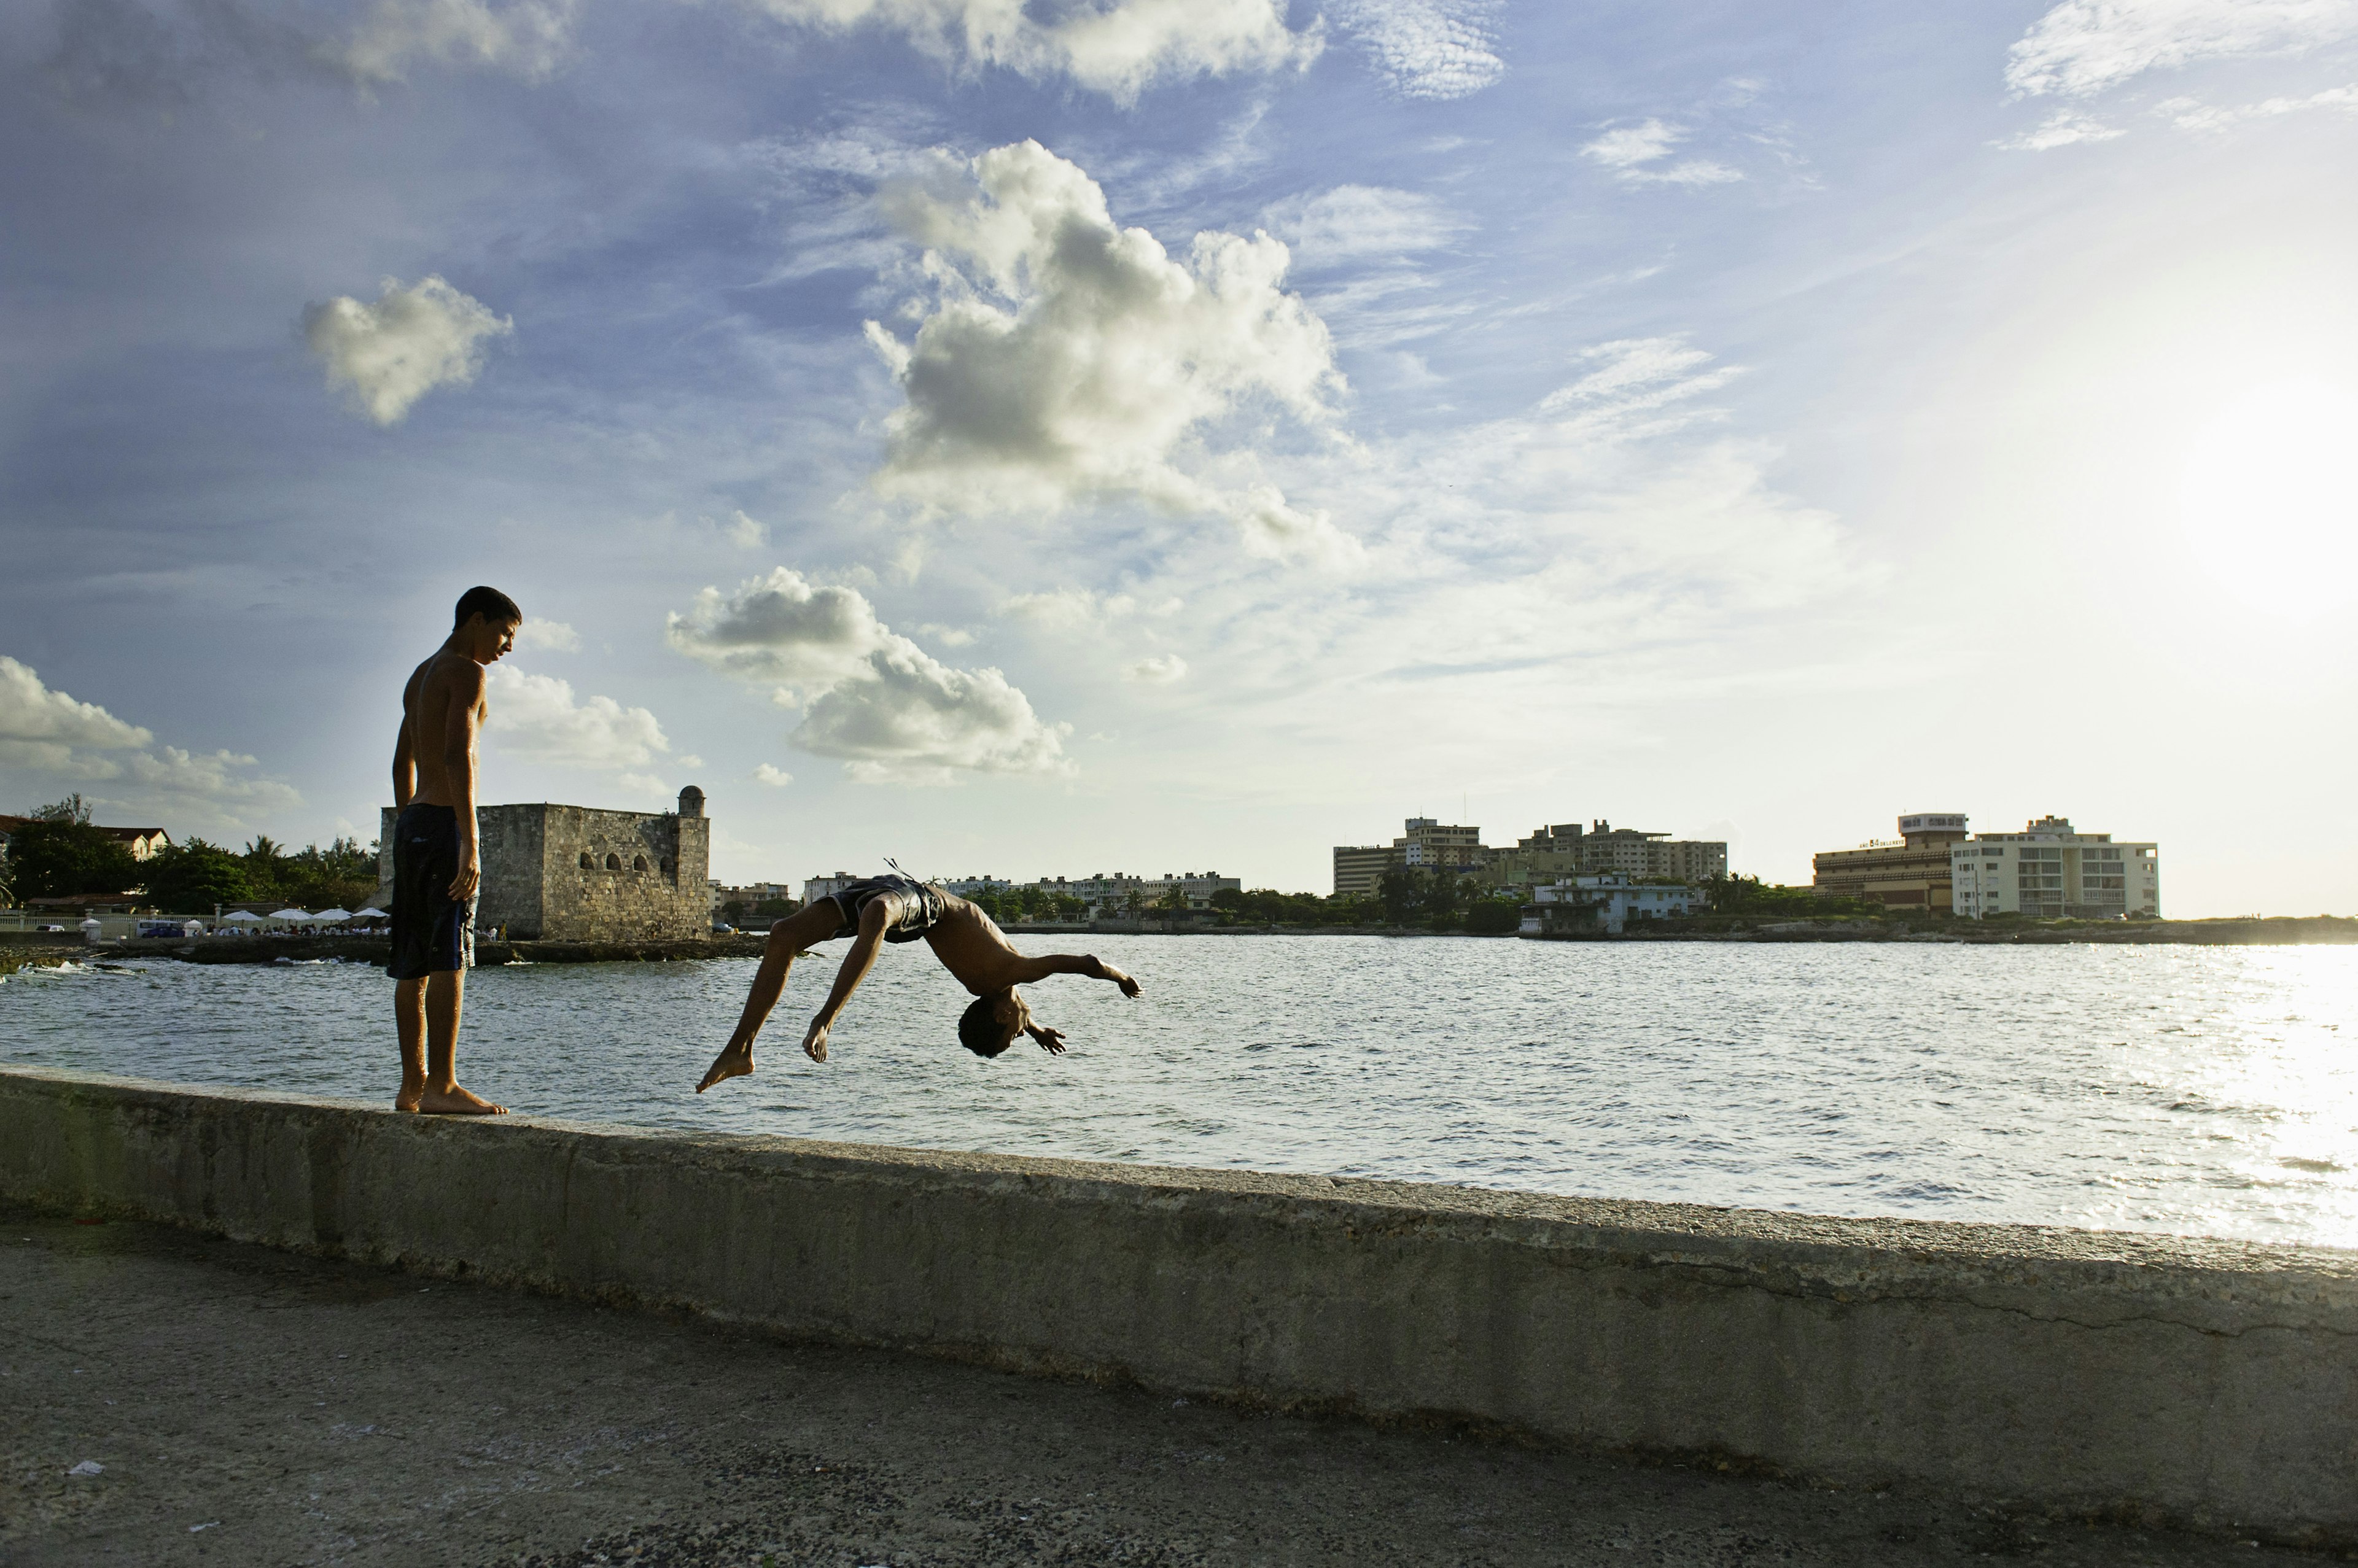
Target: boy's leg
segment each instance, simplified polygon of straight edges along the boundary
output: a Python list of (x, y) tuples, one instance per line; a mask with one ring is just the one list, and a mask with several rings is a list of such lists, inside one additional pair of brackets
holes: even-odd
[(733, 1076), (751, 1075), (754, 1069), (752, 1045), (756, 1035), (782, 995), (796, 953), (838, 934), (844, 917), (832, 899), (820, 901), (773, 924), (739, 1022), (728, 1042), (698, 1086), (698, 1094)]
[(402, 1070), (401, 1086), (396, 1098), (396, 1111), (416, 1112), (427, 1084), (427, 1033), (425, 1002), (426, 980), (422, 978), (397, 981), (395, 992), (396, 1026)]
[(425, 981), (424, 1009), (427, 1046), (427, 1082), (418, 1108), (427, 1114), (465, 1115), (504, 1115), (507, 1109), (460, 1087), (455, 1082), (455, 1049), (462, 1011), (464, 970), (436, 970)]

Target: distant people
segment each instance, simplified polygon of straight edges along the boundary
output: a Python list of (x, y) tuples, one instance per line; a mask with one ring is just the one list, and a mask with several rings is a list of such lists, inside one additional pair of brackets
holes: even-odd
[(926, 940), (942, 966), (977, 999), (958, 1020), (960, 1042), (983, 1058), (1000, 1055), (1019, 1033), (1028, 1034), (1051, 1054), (1065, 1051), (1062, 1032), (1034, 1024), (1028, 1004), (1013, 988), (1057, 974), (1078, 974), (1114, 982), (1128, 998), (1139, 997), (1141, 988), (1131, 977), (1091, 956), (1026, 957), (1018, 952), (989, 915), (964, 899), (898, 873), (864, 879), (773, 924), (740, 1023), (697, 1087), (699, 1094), (720, 1082), (754, 1072), (753, 1040), (782, 994), (796, 952), (839, 936), (854, 936), (827, 998), (808, 1026), (802, 1048), (814, 1062), (825, 1062), (831, 1026), (875, 961), (880, 944)]
[(396, 979), (396, 1022), (403, 1065), (396, 1110), (447, 1115), (498, 1115), (507, 1109), (457, 1085), (454, 1054), (462, 1010), (464, 973), (472, 964), (472, 931), (481, 872), (476, 817), (477, 739), (485, 711), (486, 667), (512, 650), (523, 616), (512, 600), (491, 587), (470, 588), (456, 604), (454, 630), (438, 651), (413, 672), (404, 694), (404, 716), (393, 764), (395, 806), (390, 976)]

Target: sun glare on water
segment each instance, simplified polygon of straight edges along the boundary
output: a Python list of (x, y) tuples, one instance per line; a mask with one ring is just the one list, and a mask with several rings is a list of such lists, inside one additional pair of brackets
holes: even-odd
[(2198, 561), (2224, 589), (2257, 607), (2298, 620), (2309, 620), (2358, 597), (2358, 395), (2321, 381), (2287, 381), (2255, 388), (2228, 404), (2204, 427), (2187, 455), (2180, 492), (2184, 530)]

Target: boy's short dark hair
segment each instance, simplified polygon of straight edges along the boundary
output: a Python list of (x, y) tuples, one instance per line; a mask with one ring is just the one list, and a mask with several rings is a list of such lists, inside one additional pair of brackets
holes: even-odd
[(990, 1058), (1001, 1054), (1011, 1043), (1012, 1036), (1003, 1033), (1004, 1027), (993, 1011), (993, 997), (979, 997), (965, 1010), (959, 1021), (959, 1039), (964, 1045), (979, 1056)]
[(459, 600), (455, 609), (454, 627), (463, 627), (473, 615), (481, 614), (488, 624), (513, 622), (520, 624), (525, 617), (515, 602), (503, 592), (486, 586), (470, 588)]

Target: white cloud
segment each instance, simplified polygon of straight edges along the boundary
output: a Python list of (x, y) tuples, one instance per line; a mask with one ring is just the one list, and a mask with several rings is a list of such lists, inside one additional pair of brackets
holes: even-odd
[(1676, 145), (1693, 135), (1688, 129), (1651, 118), (1637, 124), (1614, 128), (1581, 148), (1582, 156), (1615, 172), (1616, 178), (1629, 184), (1666, 184), (1698, 187), (1740, 181), (1745, 178), (1740, 170), (1709, 159), (1689, 159), (1671, 164), (1662, 164)]
[(357, 410), (383, 427), (398, 423), (419, 398), (437, 386), (467, 384), (481, 369), (483, 341), (513, 332), (513, 323), (431, 274), (407, 288), (393, 278), (384, 279), (382, 297), (373, 305), (344, 296), (306, 308), (302, 323), (307, 344), (326, 366), (328, 385), (346, 388)]
[(1379, 79), (1398, 95), (1412, 99), (1445, 100), (1466, 96), (1493, 84), (1505, 71), (1491, 24), (1498, 8), (1494, 0), (1335, 0), (1333, 9), (1340, 25), (1355, 35)]
[(1989, 144), (2005, 150), (2043, 151), (2071, 145), (2115, 139), (2125, 134), (2120, 128), (2109, 126), (2079, 111), (2062, 109), (2034, 128)]
[(1008, 597), (998, 605), (1000, 613), (1062, 632), (1095, 629), (1109, 620), (1129, 616), (1137, 611), (1136, 600), (1128, 594), (1103, 595), (1081, 589), (1060, 589)]
[(1183, 263), (1143, 229), (1117, 229), (1099, 187), (1080, 168), (1029, 141), (988, 151), (969, 167), (979, 191), (946, 192), (909, 184), (889, 193), (886, 205), (903, 232), (925, 247), (922, 268), (934, 294), (909, 306), (920, 324), (908, 344), (871, 320), (867, 334), (907, 395), (887, 422), (891, 449), (874, 481), (882, 493), (946, 512), (1056, 511), (1080, 500), (1138, 499), (1170, 512), (1227, 516), (1259, 555), (1347, 555), (1353, 546), (1325, 514), (1297, 509), (1262, 478), (1251, 449), (1208, 450), (1206, 438), (1228, 416), (1249, 409), (1282, 410), (1307, 427), (1324, 427), (1341, 384), (1327, 329), (1297, 296), (1282, 291), (1287, 247), (1267, 234), (1198, 233)]
[(838, 32), (872, 25), (896, 31), (936, 59), (968, 67), (999, 66), (1035, 80), (1057, 75), (1126, 103), (1157, 81), (1305, 67), (1320, 53), (1324, 38), (1315, 26), (1299, 34), (1287, 29), (1283, 0), (1112, 0), (1103, 4), (1037, 5), (1020, 0), (743, 0), (753, 9), (784, 22)]
[(0, 654), (0, 762), (68, 772), (77, 748), (103, 752), (148, 746), (154, 741), (151, 731), (118, 719), (100, 706), (77, 701), (62, 691), (49, 689), (33, 669), (11, 657)]
[(689, 612), (667, 617), (666, 639), (675, 649), (739, 679), (778, 686), (774, 700), (804, 714), (789, 739), (808, 751), (844, 760), (856, 777), (923, 783), (946, 782), (962, 772), (1069, 773), (1062, 742), (1070, 727), (1041, 721), (1024, 695), (994, 668), (963, 670), (947, 666), (883, 624), (863, 594), (847, 587), (817, 585), (781, 567), (765, 578), (746, 581), (729, 598), (708, 587)]
[(1148, 657), (1127, 665), (1124, 670), (1125, 679), (1150, 684), (1167, 684), (1180, 680), (1186, 675), (1188, 667), (1184, 659), (1175, 653)]
[(546, 76), (569, 54), (576, 6), (573, 0), (509, 0), (497, 5), (487, 0), (377, 0), (349, 40), (332, 53), (333, 59), (363, 84), (401, 81), (411, 62), (456, 63), (504, 70), (532, 81)]
[(2209, 59), (2298, 52), (2358, 33), (2358, 0), (2065, 0), (2040, 16), (2010, 49), (2005, 81), (2015, 94), (2084, 96), (2118, 84), (2150, 70), (2180, 67)]
[(203, 800), (219, 806), (243, 806), (261, 812), (299, 806), (302, 797), (292, 788), (275, 780), (245, 776), (242, 770), (258, 766), (258, 758), (221, 750), (209, 754), (194, 753), (168, 744), (152, 752), (135, 752), (126, 759), (124, 777), (146, 787), (155, 797)]
[(206, 755), (156, 742), (150, 730), (119, 719), (103, 708), (48, 687), (32, 667), (0, 654), (0, 765), (75, 782), (129, 784), (139, 787), (131, 799), (119, 803), (141, 811), (165, 810), (196, 815), (209, 821), (235, 821), (229, 809), (240, 806), (270, 810), (301, 804), (301, 796), (288, 785), (243, 772), (259, 764), (254, 757), (220, 751)]
[(504, 749), (535, 759), (567, 765), (606, 770), (643, 769), (671, 750), (655, 717), (645, 708), (625, 708), (611, 697), (598, 695), (578, 701), (570, 683), (557, 677), (529, 674), (506, 664), (490, 666), (484, 730)]
[(794, 775), (768, 762), (758, 764), (752, 776), (754, 781), (766, 786), (776, 788), (785, 787), (794, 782)]
[(1307, 268), (1372, 256), (1401, 256), (1445, 246), (1471, 226), (1429, 196), (1390, 188), (1347, 185), (1314, 194), (1303, 193), (1272, 204), (1263, 211), (1262, 221), (1269, 230), (1290, 243), (1296, 259)]
[(566, 622), (528, 617), (518, 629), (515, 643), (516, 648), (558, 652), (578, 652), (581, 646), (580, 639), (575, 629)]
[(758, 549), (765, 546), (768, 541), (767, 526), (740, 509), (733, 512), (724, 532), (730, 542), (741, 548)]
[(1650, 435), (1665, 433), (1710, 412), (1675, 407), (1723, 386), (1742, 373), (1741, 366), (1702, 369), (1714, 357), (1678, 336), (1609, 341), (1585, 350), (1577, 357), (1597, 367), (1541, 400), (1539, 410), (1542, 415), (1560, 416), (1584, 435)]
[(2200, 132), (2223, 130), (2244, 123), (2319, 109), (2338, 109), (2347, 113), (2358, 113), (2358, 83), (2321, 92), (2300, 98), (2277, 97), (2248, 104), (2230, 106), (2208, 105), (2190, 98), (2174, 98), (2155, 105), (2152, 112), (2167, 117), (2180, 129)]

